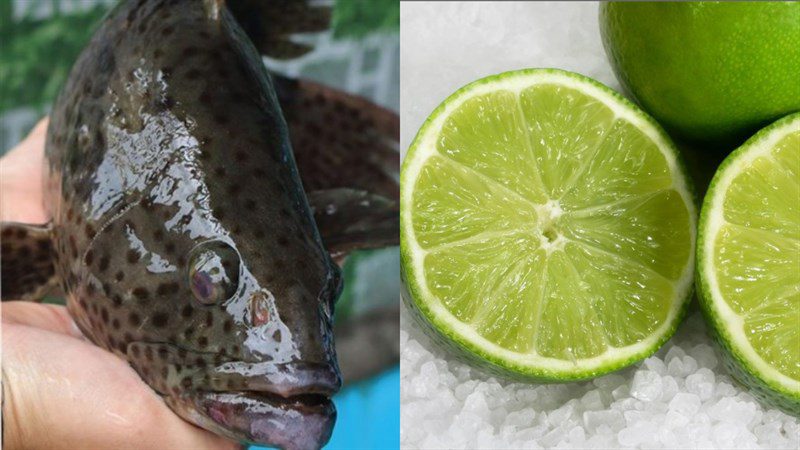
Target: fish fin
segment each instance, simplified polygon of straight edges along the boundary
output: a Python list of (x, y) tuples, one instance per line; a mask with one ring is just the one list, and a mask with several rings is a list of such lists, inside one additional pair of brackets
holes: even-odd
[(344, 384), (348, 384), (371, 377), (394, 365), (399, 363), (399, 329), (400, 319), (399, 304), (369, 311), (348, 320), (335, 323), (334, 332), (337, 358)]
[(294, 155), (306, 192), (340, 188), (349, 188), (361, 190), (395, 201), (399, 201), (399, 119), (397, 114), (360, 97), (304, 80), (297, 80), (280, 76), (274, 76), (276, 91), (289, 129)]
[(1, 222), (0, 228), (0, 297), (3, 301), (8, 300), (40, 300), (57, 286), (57, 278), (55, 274), (54, 260), (55, 254), (52, 245), (51, 232), (52, 228), (50, 224), (40, 225), (33, 225), (11, 222)]
[(308, 33), (324, 31), (330, 27), (331, 17), (331, 7), (322, 5), (317, 5), (307, 0), (302, 1), (294, 0), (213, 0), (217, 2), (224, 2), (232, 14), (258, 50), (264, 55), (277, 59), (292, 59), (303, 55), (314, 49), (310, 46), (295, 42), (291, 39), (293, 35), (300, 33)]
[(364, 191), (347, 188), (338, 188), (327, 190), (310, 192), (307, 197), (314, 213), (314, 217), (323, 242), (334, 259), (340, 259), (352, 250), (387, 247), (399, 244), (399, 206), (397, 202)]

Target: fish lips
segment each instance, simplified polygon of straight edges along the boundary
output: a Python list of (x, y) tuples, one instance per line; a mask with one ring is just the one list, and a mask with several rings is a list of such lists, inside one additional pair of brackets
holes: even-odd
[[(128, 345), (129, 361), (148, 383), (161, 393), (169, 407), (185, 419), (203, 428), (234, 440), (279, 447), (288, 450), (320, 449), (330, 438), (336, 418), (336, 410), (330, 398), (341, 388), (341, 376), (335, 362), (317, 363), (295, 361), (284, 363), (232, 361), (213, 361), (218, 358), (213, 354), (189, 350), (170, 344), (139, 341)], [(195, 366), (187, 375), (196, 381), (184, 389), (177, 389), (178, 379), (174, 374), (175, 367), (182, 367), (184, 371), (191, 367), (191, 361), (207, 360), (203, 368)], [(153, 364), (167, 366), (164, 371), (154, 370)], [(209, 384), (208, 379), (230, 382)]]
[(330, 398), (341, 386), (341, 377), (335, 366), (323, 364), (311, 364), (299, 362), (274, 365), (266, 363), (229, 362), (216, 366), (211, 372), (213, 376), (241, 377), (239, 381), (245, 381), (248, 390), (234, 391), (196, 391), (193, 400), (196, 410), (213, 422), (212, 427), (221, 427), (223, 434), (240, 440), (279, 447), (288, 450), (320, 449), (330, 438), (336, 418), (336, 409)]
[(336, 409), (330, 398), (317, 394), (301, 395), (285, 398), (266, 392), (247, 391), (235, 392), (200, 392), (193, 396), (194, 412), (201, 415), (200, 426), (236, 440), (277, 447), (287, 450), (308, 450), (319, 449), (327, 443), (331, 436), (336, 417)]

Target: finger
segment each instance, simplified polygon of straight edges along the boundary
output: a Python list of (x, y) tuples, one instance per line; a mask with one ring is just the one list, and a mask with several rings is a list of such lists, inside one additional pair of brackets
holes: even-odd
[(44, 117), (33, 129), (25, 139), (0, 160), (0, 219), (7, 221), (15, 221), (27, 223), (45, 223), (48, 219), (43, 204), (43, 189), (42, 176), (44, 168), (44, 153), (48, 120)]
[(40, 448), (55, 449), (94, 448), (139, 449), (187, 448), (198, 449), (234, 449), (239, 445), (223, 439), (186, 422), (173, 413), (124, 361), (107, 352), (84, 341), (73, 339), (42, 329), (7, 322), (2, 328), (3, 350), (3, 394), (4, 441), (11, 448)]
[(7, 301), (2, 303), (2, 322), (5, 324), (15, 324), (28, 326), (46, 330), (54, 333), (58, 333), (77, 338), (83, 338), (82, 334), (72, 319), (65, 306), (60, 305), (44, 304), (20, 301)]

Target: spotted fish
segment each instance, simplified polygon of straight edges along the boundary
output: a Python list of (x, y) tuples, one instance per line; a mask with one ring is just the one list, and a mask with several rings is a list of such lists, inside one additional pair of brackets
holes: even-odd
[(398, 116), (372, 103), (317, 84), (268, 75), (258, 52), (277, 58), (297, 57), (310, 49), (290, 40), (294, 33), (320, 31), (328, 25), (330, 9), (299, 1), (211, 0), (124, 0), (107, 17), (77, 61), (53, 108), (46, 142), (45, 207), (52, 221), (43, 225), (2, 223), (2, 299), (38, 299), (54, 286), (64, 294), (70, 313), (87, 339), (125, 359), (177, 414), (192, 423), (232, 439), (292, 449), (320, 448), (330, 438), (336, 411), (330, 399), (342, 383), (334, 346), (331, 315), (342, 284), (338, 262), (351, 250), (398, 244)]

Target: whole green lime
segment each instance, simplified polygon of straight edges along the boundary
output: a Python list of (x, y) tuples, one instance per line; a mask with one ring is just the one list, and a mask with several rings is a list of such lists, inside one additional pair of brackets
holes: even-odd
[(600, 25), (604, 46), (617, 76), (624, 88), (671, 133), (679, 138), (731, 148), (766, 124), (800, 109), (800, 2), (679, 2), (609, 2), (600, 6)]

